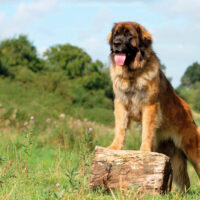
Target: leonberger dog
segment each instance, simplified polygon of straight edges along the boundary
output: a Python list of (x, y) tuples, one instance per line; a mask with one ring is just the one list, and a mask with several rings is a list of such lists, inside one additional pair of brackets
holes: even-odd
[(200, 178), (200, 131), (194, 121), (192, 115), (189, 105), (182, 99), (178, 96), (165, 76), (160, 67), (160, 62), (156, 54), (152, 48), (152, 36), (144, 27), (137, 23), (133, 22), (119, 22), (114, 25), (111, 32), (108, 37), (111, 52), (110, 56), (111, 60), (110, 70), (114, 93), (115, 135), (113, 142), (108, 148), (117, 150), (122, 149), (125, 137), (125, 133), (131, 120), (142, 122), (142, 143), (140, 149), (142, 151), (153, 151), (163, 153), (167, 155), (171, 158), (171, 163), (173, 171), (173, 179), (182, 191), (187, 191), (190, 186), (190, 182), (187, 170), (187, 159), (191, 162)]

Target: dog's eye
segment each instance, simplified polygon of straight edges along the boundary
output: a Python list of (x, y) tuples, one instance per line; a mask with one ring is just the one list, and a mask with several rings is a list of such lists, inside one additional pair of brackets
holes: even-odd
[(124, 32), (125, 36), (132, 36), (129, 30), (125, 30), (125, 34)]
[(119, 33), (119, 31), (115, 31), (114, 36), (117, 36)]

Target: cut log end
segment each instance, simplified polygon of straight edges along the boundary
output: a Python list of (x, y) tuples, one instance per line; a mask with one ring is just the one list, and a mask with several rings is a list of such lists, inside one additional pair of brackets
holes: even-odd
[(172, 171), (169, 157), (166, 156), (166, 155), (154, 152), (145, 152), (130, 150), (110, 150), (106, 148), (96, 146), (94, 156), (91, 168), (90, 186), (93, 190), (99, 187), (107, 189), (116, 189), (134, 186), (138, 187), (140, 191), (156, 194), (167, 193), (171, 190), (172, 176)]

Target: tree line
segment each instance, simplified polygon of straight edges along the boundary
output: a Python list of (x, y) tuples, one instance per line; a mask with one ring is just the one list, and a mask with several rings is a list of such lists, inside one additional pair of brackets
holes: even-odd
[[(47, 76), (51, 77), (53, 84), (52, 88), (56, 90), (61, 80), (66, 82), (66, 85), (74, 84), (83, 87), (85, 91), (94, 91), (100, 90), (106, 98), (111, 99), (113, 98), (112, 86), (109, 75), (109, 71), (100, 60), (93, 61), (91, 58), (83, 49), (69, 44), (62, 44), (51, 46), (44, 52), (42, 57), (37, 54), (37, 49), (29, 39), (24, 35), (19, 35), (19, 36), (1, 41), (0, 44), (0, 75), (6, 77), (25, 83), (36, 80), (42, 83), (41, 79), (36, 78), (36, 75), (42, 77), (47, 81), (51, 81), (43, 76)], [(176, 90), (179, 95), (189, 103), (190, 103), (193, 109), (200, 111), (200, 63), (195, 62), (187, 68), (181, 79), (181, 83)], [(165, 66), (163, 64), (161, 69), (165, 70)]]
[(92, 107), (97, 105), (101, 107), (112, 108), (112, 102), (113, 96), (112, 85), (109, 74), (109, 70), (105, 66), (100, 60), (93, 61), (91, 57), (82, 49), (71, 44), (55, 45), (48, 48), (43, 54), (43, 56), (39, 56), (36, 48), (30, 40), (24, 35), (19, 35), (19, 36), (1, 41), (0, 44), (0, 76), (9, 78), (20, 83), (26, 87), (37, 88), (41, 91), (47, 91), (55, 93), (61, 96), (71, 104), (76, 104), (87, 107)]

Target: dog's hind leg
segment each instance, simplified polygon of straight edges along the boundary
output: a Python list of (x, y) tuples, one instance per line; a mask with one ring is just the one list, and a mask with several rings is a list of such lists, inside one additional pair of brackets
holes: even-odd
[(173, 179), (176, 185), (180, 188), (182, 192), (187, 192), (190, 186), (190, 182), (187, 170), (187, 159), (185, 155), (182, 150), (176, 148), (175, 151), (174, 155), (171, 158), (171, 162), (173, 173)]
[(163, 153), (171, 158), (171, 162), (173, 173), (173, 180), (177, 186), (181, 189), (182, 192), (187, 192), (190, 186), (190, 182), (187, 170), (187, 158), (182, 150), (178, 148), (175, 146), (173, 141), (171, 140), (167, 140), (169, 141), (164, 141), (160, 143), (158, 148), (156, 151), (160, 153)]
[(183, 145), (183, 149), (187, 157), (191, 162), (197, 173), (200, 180), (200, 131), (196, 126), (195, 128), (194, 126), (184, 130), (184, 135), (188, 135), (187, 137), (183, 138), (182, 145)]

